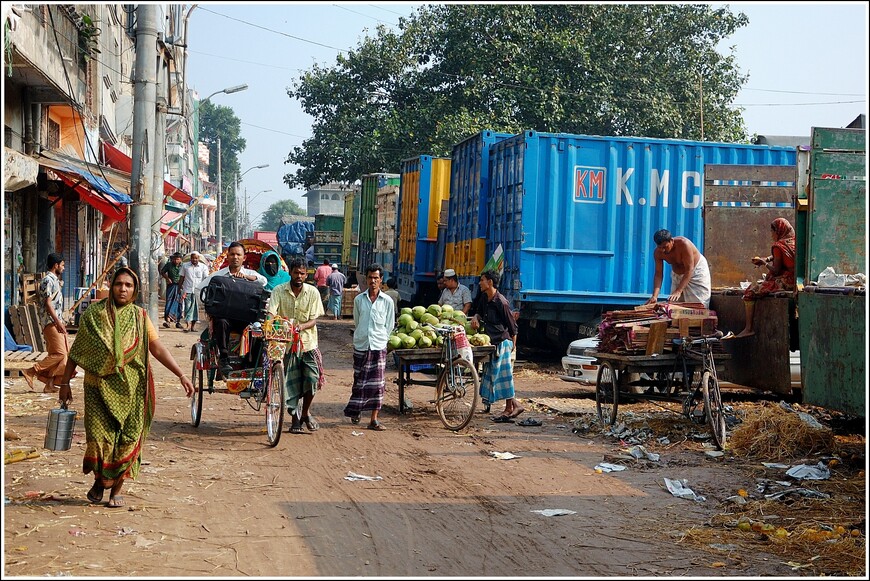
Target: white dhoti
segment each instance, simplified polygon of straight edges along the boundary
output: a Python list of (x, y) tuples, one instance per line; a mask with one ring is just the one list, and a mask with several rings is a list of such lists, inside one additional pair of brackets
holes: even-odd
[(695, 268), (691, 274), (683, 275), (671, 273), (671, 288), (676, 289), (685, 276), (691, 276), (690, 281), (683, 291), (678, 302), (694, 302), (703, 303), (705, 307), (709, 307), (711, 295), (711, 278), (708, 264), (705, 257), (702, 254)]

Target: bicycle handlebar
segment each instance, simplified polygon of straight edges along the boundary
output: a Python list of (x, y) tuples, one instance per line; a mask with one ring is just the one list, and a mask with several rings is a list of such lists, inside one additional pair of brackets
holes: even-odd
[[(713, 335), (699, 338), (695, 339), (688, 339), (687, 343), (690, 345), (698, 345), (707, 344), (718, 343), (723, 335), (722, 332), (717, 330)], [(681, 345), (685, 342), (683, 338), (678, 338), (673, 340), (673, 343), (677, 345)]]

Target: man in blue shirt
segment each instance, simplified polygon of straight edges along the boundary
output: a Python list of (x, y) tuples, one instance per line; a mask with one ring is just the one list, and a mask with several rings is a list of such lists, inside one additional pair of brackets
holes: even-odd
[(344, 410), (344, 415), (350, 418), (353, 424), (359, 423), (361, 412), (370, 411), (371, 417), (368, 429), (379, 431), (386, 429), (378, 420), (378, 413), (382, 406), (385, 387), (386, 350), (389, 336), (395, 321), (395, 307), (392, 299), (380, 290), (383, 278), (383, 268), (378, 264), (372, 264), (366, 269), (367, 291), (358, 295), (354, 300), (353, 317), (355, 328), (353, 338), (353, 356), (354, 378), (350, 400)]

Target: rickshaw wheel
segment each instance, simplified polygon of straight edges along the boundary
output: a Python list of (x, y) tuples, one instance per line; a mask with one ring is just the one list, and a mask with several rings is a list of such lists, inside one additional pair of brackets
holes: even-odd
[(726, 442), (726, 427), (723, 408), (721, 398), (721, 392), (717, 381), (709, 371), (705, 371), (701, 380), (701, 386), (707, 423), (710, 427), (714, 442), (720, 450), (724, 449)]
[(190, 399), (190, 415), (191, 423), (194, 427), (198, 427), (200, 423), (202, 414), (204, 386), (203, 381), (203, 371), (197, 368), (197, 359), (194, 358), (192, 367), (191, 380), (195, 390)]
[(599, 420), (602, 425), (613, 425), (616, 421), (618, 405), (618, 374), (611, 362), (604, 362), (599, 368), (596, 385), (596, 408)]
[(283, 423), (284, 411), (283, 391), (284, 385), (284, 368), (282, 362), (276, 362), (271, 365), (271, 369), (267, 379), (265, 404), (266, 416), (266, 427), (268, 442), (270, 447), (275, 447), (280, 440)]

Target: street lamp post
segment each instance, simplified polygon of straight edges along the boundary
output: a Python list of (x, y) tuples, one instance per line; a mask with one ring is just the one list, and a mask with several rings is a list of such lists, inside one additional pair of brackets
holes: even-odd
[[(221, 190), (222, 186), (221, 169), (221, 141), (218, 137), (217, 148), (218, 165), (217, 174), (217, 185), (216, 212), (216, 227), (217, 249), (216, 255), (220, 255), (223, 250), (222, 221), (222, 194)], [(246, 84), (242, 84), (233, 86), (216, 91), (201, 100), (197, 106), (197, 110), (201, 107), (204, 102), (208, 101), (214, 96), (221, 93), (230, 94), (246, 90), (249, 86)]]
[(234, 221), (234, 233), (237, 240), (239, 236), (239, 219), (238, 196), (241, 179), (245, 174), (254, 169), (260, 169), (269, 167), (269, 164), (261, 164), (249, 168), (240, 174), (236, 173), (235, 190), (235, 199), (234, 201), (236, 213)]
[(268, 189), (258, 192), (249, 199), (247, 195), (247, 189), (245, 189), (244, 223), (246, 231), (252, 235), (252, 224), (249, 220), (249, 203), (254, 200), (263, 193), (271, 192), (273, 190)]

